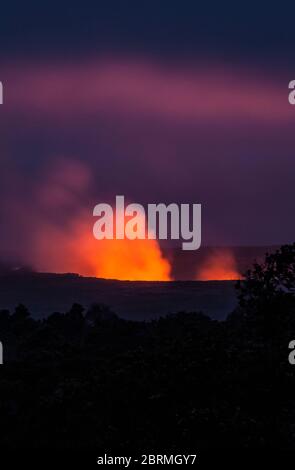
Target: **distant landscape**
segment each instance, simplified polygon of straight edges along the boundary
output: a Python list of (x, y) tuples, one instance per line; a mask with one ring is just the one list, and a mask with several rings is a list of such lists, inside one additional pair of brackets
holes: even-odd
[(1, 307), (12, 311), (20, 303), (25, 304), (30, 310), (34, 318), (42, 318), (56, 311), (67, 311), (73, 303), (79, 303), (87, 307), (94, 303), (102, 303), (108, 305), (119, 317), (131, 320), (149, 320), (180, 311), (204, 311), (212, 318), (222, 320), (233, 310), (236, 305), (234, 282), (230, 281), (212, 281), (208, 282), (194, 281), (162, 282), (120, 281), (86, 278), (73, 274), (66, 275), (38, 273), (30, 274), (12, 274), (1, 277), (0, 292)]
[[(36, 273), (28, 269), (14, 269), (10, 266), (2, 267), (0, 289), (0, 299), (1, 307), (12, 311), (20, 303), (26, 304), (34, 318), (43, 318), (56, 311), (67, 311), (73, 303), (79, 303), (87, 307), (94, 303), (102, 303), (108, 305), (119, 317), (130, 320), (149, 320), (181, 311), (197, 311), (205, 313), (213, 319), (223, 320), (235, 309), (237, 302), (234, 280), (192, 281), (196, 266), (202, 266), (211, 254), (224, 249), (212, 248), (202, 248), (199, 252), (187, 253), (174, 250), (169, 255), (173, 260), (173, 274), (177, 281), (162, 282), (140, 281), (120, 281), (85, 277), (75, 274)], [(245, 247), (243, 248), (230, 248), (235, 260), (235, 269), (240, 273), (244, 273), (254, 260), (261, 260), (266, 251), (273, 250), (269, 247)]]

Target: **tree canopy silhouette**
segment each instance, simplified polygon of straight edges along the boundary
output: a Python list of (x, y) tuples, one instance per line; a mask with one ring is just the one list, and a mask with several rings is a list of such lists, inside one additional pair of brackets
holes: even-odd
[(294, 245), (289, 245), (266, 257), (262, 264), (255, 264), (238, 286), (240, 305), (224, 322), (215, 321), (199, 312), (181, 312), (149, 322), (126, 321), (118, 317), (104, 305), (95, 305), (86, 310), (77, 303), (66, 313), (55, 312), (44, 320), (33, 320), (24, 306), (18, 306), (12, 315), (6, 310), (0, 311), (0, 334), (4, 347), (4, 364), (1, 368), (0, 381), (0, 422), (4, 430), (0, 445), (9, 448), (92, 449), (117, 452), (165, 451), (178, 452), (206, 449), (251, 448), (295, 448), (295, 413), (293, 403), (295, 385), (292, 367), (288, 362), (288, 341), (295, 338), (294, 317)]

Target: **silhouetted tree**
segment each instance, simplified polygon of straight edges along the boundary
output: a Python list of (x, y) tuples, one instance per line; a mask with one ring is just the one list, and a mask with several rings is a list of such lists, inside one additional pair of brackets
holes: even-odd
[(13, 319), (17, 321), (23, 321), (29, 318), (30, 316), (30, 314), (28, 310), (23, 304), (19, 304), (15, 309), (14, 313), (13, 314)]
[(145, 323), (120, 319), (104, 305), (92, 305), (85, 315), (83, 307), (75, 303), (67, 313), (55, 313), (42, 321), (31, 319), (25, 306), (19, 306), (13, 316), (6, 311), (0, 311), (0, 335), (6, 330), (7, 362), (1, 367), (0, 382), (0, 421), (3, 428), (0, 445), (10, 448), (21, 447), (75, 449), (94, 448), (98, 451), (129, 452), (185, 452), (193, 449), (268, 448), (274, 447), (295, 449), (294, 374), (287, 360), (289, 335), (293, 335), (294, 316), (294, 245), (282, 247), (276, 254), (266, 256), (265, 263), (255, 264), (238, 287), (240, 306), (225, 322), (215, 321), (200, 313), (182, 312)]
[(253, 268), (248, 270), (244, 280), (238, 281), (239, 297), (241, 306), (247, 306), (251, 307), (271, 302), (277, 297), (281, 295), (294, 295), (295, 291), (295, 243), (283, 246), (273, 254), (266, 254), (264, 263), (259, 264), (255, 262)]

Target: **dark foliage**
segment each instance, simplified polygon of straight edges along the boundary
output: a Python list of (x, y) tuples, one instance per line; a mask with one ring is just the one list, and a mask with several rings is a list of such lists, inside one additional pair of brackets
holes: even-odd
[(21, 447), (75, 449), (93, 448), (103, 451), (155, 451), (181, 452), (210, 448), (293, 448), (295, 439), (295, 414), (292, 401), (295, 389), (294, 372), (288, 361), (288, 344), (295, 336), (294, 267), (294, 245), (267, 256), (263, 266), (255, 265), (239, 285), (240, 307), (223, 322), (214, 321), (200, 313), (178, 313), (149, 323), (125, 321), (119, 318), (104, 305), (94, 305), (86, 313), (82, 306), (75, 304), (67, 314), (55, 313), (42, 321), (33, 320), (24, 306), (19, 306), (12, 315), (5, 311), (0, 311), (0, 336), (5, 347), (4, 364), (0, 369), (0, 420), (2, 430), (1, 445), (10, 448)]

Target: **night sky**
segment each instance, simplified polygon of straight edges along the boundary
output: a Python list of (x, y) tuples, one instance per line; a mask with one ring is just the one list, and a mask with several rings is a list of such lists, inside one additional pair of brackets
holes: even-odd
[(0, 108), (0, 148), (1, 162), (0, 185), (0, 257), (18, 259), (29, 264), (34, 258), (36, 239), (58, 240), (70, 234), (77, 220), (88, 220), (91, 231), (93, 206), (99, 202), (113, 202), (115, 194), (123, 194), (131, 201), (145, 204), (155, 202), (194, 202), (203, 204), (203, 245), (271, 245), (294, 241), (295, 109), (288, 102), (288, 83), (295, 78), (295, 52), (294, 3), (260, 2), (153, 2), (81, 2), (77, 5), (61, 2), (12, 2), (1, 5), (0, 28), (0, 78), (4, 86), (4, 103)]

